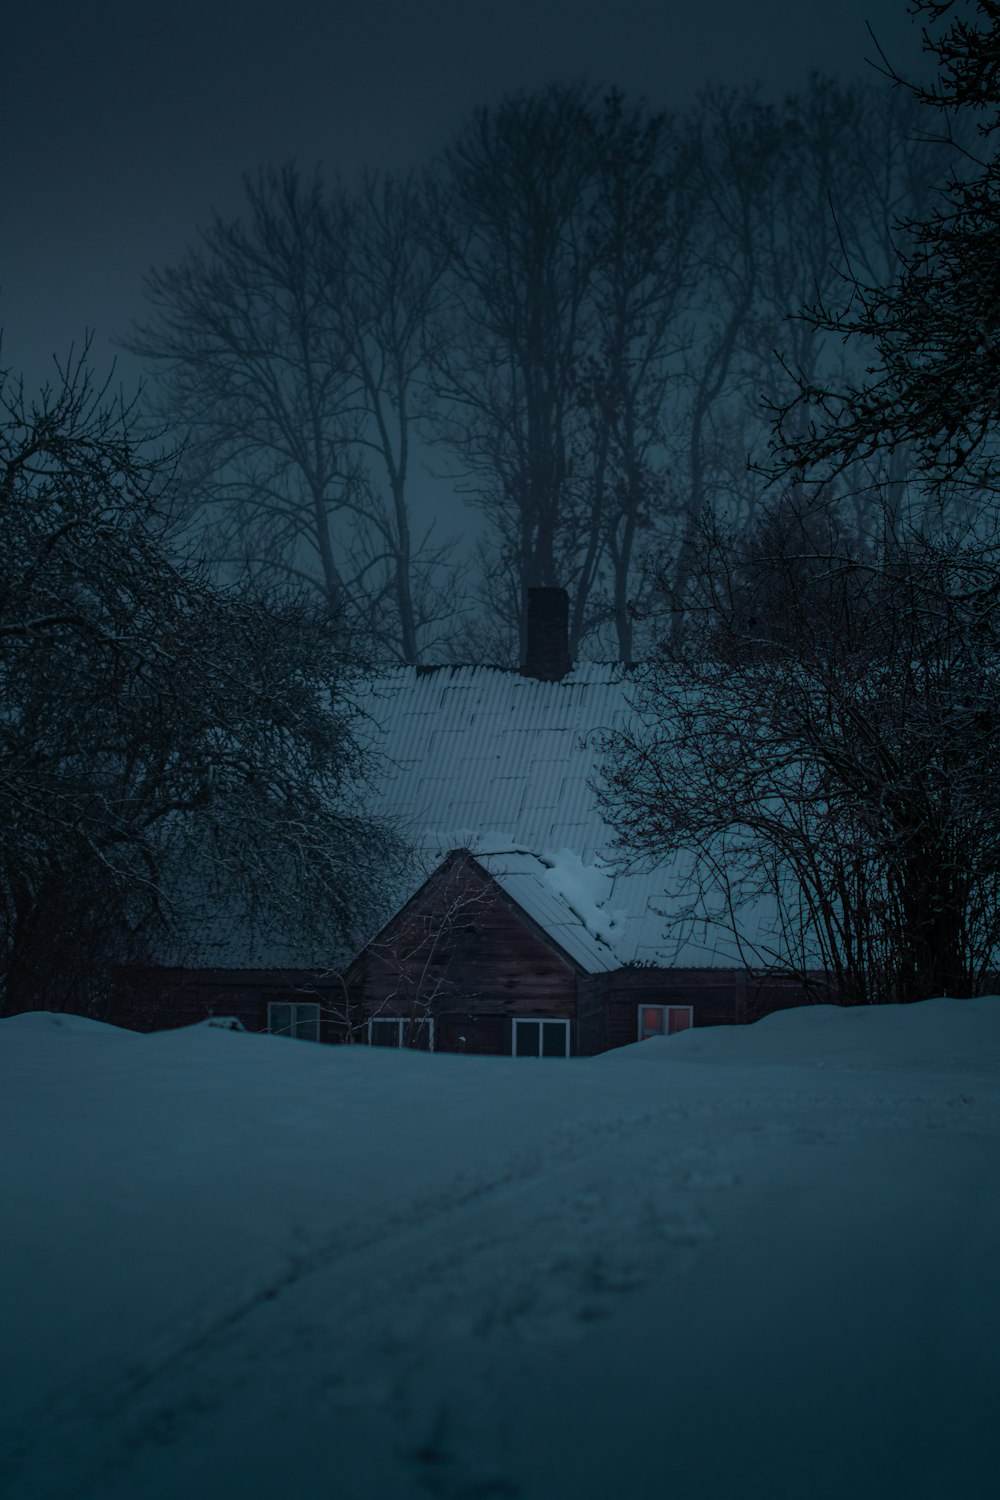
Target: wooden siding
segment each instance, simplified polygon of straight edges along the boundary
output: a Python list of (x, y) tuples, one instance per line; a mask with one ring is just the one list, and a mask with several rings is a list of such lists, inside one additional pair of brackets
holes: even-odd
[(608, 1049), (607, 1034), (606, 992), (607, 984), (612, 975), (603, 974), (579, 976), (578, 985), (576, 1044), (576, 1053), (582, 1056), (593, 1056)]
[(462, 855), (452, 856), (354, 962), (349, 977), (351, 990), (365, 1016), (432, 1014), (437, 1024), (436, 1050), (493, 1054), (510, 1053), (512, 1018), (534, 1016), (568, 1020), (571, 1024), (571, 1050), (575, 1050), (577, 969), (479, 867)]
[(497, 1056), (509, 1055), (511, 1051), (511, 1024), (507, 1017), (498, 1015), (445, 1013), (437, 1021), (436, 1050), (445, 1052)]
[(118, 970), (110, 1003), (103, 1018), (116, 1025), (146, 1032), (191, 1025), (212, 1017), (235, 1016), (248, 1031), (267, 1032), (268, 1002), (318, 1003), (321, 1007), (321, 1040), (333, 1042), (343, 1039), (332, 1014), (341, 994), (339, 985), (331, 985), (329, 976), (303, 970), (238, 970), (137, 967)]
[(776, 1011), (808, 1003), (810, 998), (799, 984), (772, 979), (759, 979), (741, 969), (665, 969), (626, 967), (605, 975), (588, 976), (583, 986), (580, 1009), (581, 1051), (596, 1052), (638, 1041), (638, 1009), (641, 1004), (691, 1006), (694, 1027), (750, 1023)]
[[(638, 1040), (638, 1009), (641, 1004), (691, 1006), (693, 1026), (733, 1024), (744, 1020), (744, 971), (721, 969), (688, 969), (666, 970), (631, 967), (617, 970), (608, 975), (594, 976), (591, 987), (595, 992), (588, 1002), (588, 1012), (592, 1011), (595, 1018), (590, 1024), (595, 1051), (631, 1044)], [(598, 1016), (603, 1020), (603, 1036), (598, 1031)]]

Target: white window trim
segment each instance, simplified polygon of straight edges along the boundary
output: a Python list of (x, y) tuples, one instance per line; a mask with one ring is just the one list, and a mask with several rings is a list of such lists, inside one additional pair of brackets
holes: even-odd
[[(693, 1005), (681, 1005), (668, 1002), (648, 1002), (637, 1005), (637, 1040), (641, 1041), (648, 1038), (643, 1037), (643, 1028), (642, 1015), (643, 1011), (652, 1009), (664, 1012), (671, 1010), (686, 1010), (689, 1016), (688, 1029), (693, 1028)], [(667, 1032), (661, 1034), (667, 1036)]]
[[(267, 1015), (267, 1028), (269, 1034), (285, 1036), (291, 1039), (299, 1039), (296, 1034), (296, 1029), (299, 1019), (298, 1012), (304, 1010), (314, 1011), (314, 1016), (308, 1019), (315, 1019), (317, 1026), (317, 1041), (321, 1030), (321, 1006), (319, 1002), (311, 1001), (307, 1002), (278, 1000), (267, 1001), (268, 1006)], [(285, 1008), (289, 1008), (291, 1012), (291, 1025), (289, 1029), (275, 1030), (272, 1025), (272, 1009), (279, 1006)]]
[[(387, 1015), (379, 1015), (369, 1019), (367, 1030), (369, 1045), (372, 1045), (372, 1035), (374, 1025), (395, 1022), (398, 1026), (396, 1047), (403, 1049), (403, 1027), (415, 1021), (430, 1027), (429, 1040), (429, 1051), (433, 1052), (435, 1048), (435, 1021), (433, 1017), (422, 1017)], [(424, 1050), (422, 1049), (408, 1049), (412, 1050)]]
[[(570, 1025), (569, 1020), (540, 1016), (513, 1017), (511, 1040), (511, 1055), (517, 1057), (517, 1027), (522, 1024), (543, 1025), (558, 1025), (564, 1027), (565, 1039), (565, 1049), (562, 1056), (567, 1059), (570, 1054)], [(540, 1029), (539, 1034), (539, 1059), (543, 1059), (542, 1046), (542, 1033)], [(530, 1056), (533, 1054), (520, 1054)]]

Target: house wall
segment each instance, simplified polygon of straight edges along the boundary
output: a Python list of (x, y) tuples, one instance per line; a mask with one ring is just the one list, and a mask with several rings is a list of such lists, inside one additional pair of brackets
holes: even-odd
[(776, 1011), (808, 1003), (812, 997), (797, 983), (773, 979), (758, 979), (743, 969), (685, 969), (623, 968), (608, 974), (586, 976), (581, 980), (579, 1010), (579, 1052), (585, 1056), (638, 1041), (638, 1010), (642, 1003), (691, 1006), (694, 1026), (750, 1023)]
[(752, 1021), (773, 1011), (804, 1003), (808, 998), (796, 984), (757, 979), (741, 970), (621, 968), (609, 973), (583, 974), (477, 864), (460, 854), (452, 856), (341, 977), (328, 971), (137, 968), (119, 970), (106, 1020), (142, 1031), (190, 1025), (212, 1016), (235, 1015), (249, 1031), (266, 1031), (268, 1001), (318, 1002), (322, 1042), (368, 1041), (368, 1020), (377, 1016), (433, 1017), (435, 1050), (484, 1055), (511, 1055), (514, 1018), (541, 1017), (568, 1021), (570, 1055), (588, 1056), (637, 1041), (640, 1004), (691, 1005), (695, 1026)]
[(657, 969), (629, 967), (608, 974), (588, 976), (581, 987), (580, 1018), (580, 1051), (591, 1054), (636, 1042), (638, 1038), (638, 1007), (644, 1003), (691, 1006), (694, 1026), (733, 1024), (747, 1019), (746, 978), (743, 970), (721, 969)]
[(435, 1050), (497, 1055), (510, 1054), (513, 1018), (539, 1016), (570, 1021), (570, 1054), (577, 1051), (576, 1026), (577, 971), (478, 868), (459, 860), (450, 862), (363, 953), (350, 972), (350, 987), (365, 1016), (431, 1014), (436, 1021)]
[(111, 999), (103, 1018), (112, 1024), (146, 1032), (191, 1025), (214, 1016), (235, 1016), (249, 1031), (266, 1032), (268, 1002), (299, 1000), (321, 1004), (321, 1040), (330, 1041), (342, 1040), (335, 1018), (343, 1010), (340, 984), (331, 984), (329, 977), (307, 970), (244, 970), (163, 968), (145, 967), (121, 968), (116, 975)]
[(578, 982), (577, 1021), (577, 1055), (592, 1056), (607, 1050), (607, 1019), (606, 1010), (608, 981), (611, 976), (605, 973), (581, 975)]
[(751, 1022), (778, 1011), (803, 1005), (823, 1002), (824, 995), (821, 977), (816, 974), (812, 985), (808, 990), (795, 981), (776, 978), (759, 978), (747, 973), (745, 981), (745, 1020)]

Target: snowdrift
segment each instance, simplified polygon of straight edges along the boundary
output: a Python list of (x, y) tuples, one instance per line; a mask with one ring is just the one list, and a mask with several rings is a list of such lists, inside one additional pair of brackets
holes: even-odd
[(145, 1037), (74, 1017), (26, 1015), (0, 1023), (2, 1162), (0, 1488), (10, 1500), (188, 1500), (518, 1496), (524, 1500), (693, 1499), (992, 1496), (1000, 1453), (994, 1410), (1000, 1328), (1000, 999), (846, 1011), (819, 1007), (783, 1013), (750, 1027), (696, 1030), (588, 1060), (478, 1059), (311, 1045), (206, 1026)]

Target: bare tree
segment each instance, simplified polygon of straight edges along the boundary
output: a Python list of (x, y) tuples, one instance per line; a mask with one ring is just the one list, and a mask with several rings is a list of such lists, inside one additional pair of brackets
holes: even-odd
[(519, 630), (523, 650), (524, 598), (532, 585), (559, 583), (571, 592), (570, 654), (604, 625), (611, 625), (618, 653), (632, 654), (628, 598), (637, 541), (659, 499), (663, 404), (676, 364), (679, 313), (690, 280), (687, 253), (695, 217), (691, 141), (668, 116), (575, 86), (554, 86), (535, 94), (508, 97), (498, 109), (478, 111), (446, 155), (439, 221), (450, 263), (448, 333), (436, 365), (437, 431), (461, 458), (464, 483), (487, 514), (502, 569), (517, 577)]
[[(450, 321), (437, 368), (438, 430), (460, 456), (465, 484), (488, 515), (498, 575), (517, 577), (519, 592), (545, 576), (570, 588), (572, 654), (612, 631), (616, 655), (635, 656), (633, 602), (642, 589), (638, 563), (645, 543), (674, 549), (677, 582), (688, 576), (702, 512), (716, 508), (746, 519), (761, 502), (763, 484), (747, 466), (747, 452), (762, 449), (770, 429), (766, 404), (788, 390), (787, 368), (807, 372), (836, 367), (841, 351), (824, 334), (793, 316), (805, 301), (839, 283), (848, 253), (876, 259), (892, 249), (878, 220), (884, 201), (909, 202), (928, 187), (933, 154), (926, 143), (908, 142), (908, 112), (886, 103), (882, 87), (845, 87), (817, 76), (800, 92), (777, 105), (752, 92), (709, 90), (683, 121), (577, 89), (552, 89), (477, 113), (446, 158), (447, 183), (437, 216), (450, 258)], [(483, 585), (494, 610), (506, 607), (500, 576)]]
[(90, 378), (84, 354), (69, 361), (34, 401), (9, 374), (0, 379), (0, 983), (6, 1007), (88, 1002), (96, 996), (113, 960), (192, 940), (191, 920), (205, 933), (218, 913), (237, 914), (251, 932), (327, 949), (362, 921), (402, 856), (396, 835), (366, 816), (362, 798), (368, 761), (353, 733), (352, 666), (340, 647), (337, 623), (302, 600), (276, 601), (246, 587), (219, 588), (195, 562), (179, 557), (169, 524), (177, 501), (175, 465), (152, 448), (133, 407), (112, 399)]
[(572, 445), (579, 413), (575, 393), (577, 362), (584, 344), (591, 257), (582, 212), (590, 179), (590, 93), (579, 86), (551, 86), (535, 94), (508, 97), (496, 109), (479, 108), (444, 156), (444, 185), (439, 189), (436, 213), (442, 247), (448, 257), (450, 301), (434, 367), (435, 393), (442, 408), (434, 419), (440, 435), (461, 457), (471, 498), (496, 522), (497, 538), (514, 561), (522, 587), (562, 584), (573, 483)]
[(430, 249), (426, 197), (418, 181), (388, 177), (365, 177), (356, 195), (344, 197), (337, 221), (351, 224), (345, 247), (345, 278), (330, 315), (357, 378), (364, 415), (355, 440), (365, 465), (364, 482), (344, 498), (343, 509), (352, 518), (356, 607), (366, 615), (368, 634), (398, 661), (416, 664), (439, 646), (455, 612), (454, 541), (437, 536), (435, 521), (414, 537), (411, 497), (414, 451), (424, 393), (430, 329), (441, 298), (442, 260)]
[[(677, 382), (682, 341), (681, 318), (692, 288), (691, 248), (698, 220), (699, 195), (696, 190), (697, 145), (688, 129), (664, 114), (651, 115), (643, 107), (627, 106), (619, 94), (611, 93), (593, 118), (593, 181), (586, 221), (592, 253), (590, 348), (580, 359), (580, 387), (585, 416), (576, 463), (585, 476), (578, 556), (567, 579), (573, 590), (572, 647), (585, 639), (602, 603), (613, 624), (618, 660), (629, 661), (633, 654), (633, 617), (630, 607), (638, 542), (664, 504), (664, 419), (669, 396)], [(596, 587), (603, 572), (609, 579), (603, 592)]]
[[(695, 246), (697, 288), (688, 347), (686, 394), (675, 407), (672, 493), (660, 519), (662, 542), (676, 550), (676, 581), (681, 587), (693, 562), (702, 511), (716, 509), (738, 523), (749, 522), (765, 502), (767, 475), (761, 475), (775, 410), (786, 404), (795, 382), (814, 385), (849, 380), (871, 351), (850, 347), (802, 310), (840, 294), (863, 266), (890, 276), (908, 236), (902, 218), (924, 205), (946, 166), (940, 143), (928, 138), (914, 102), (882, 82), (845, 84), (814, 73), (801, 89), (775, 104), (756, 95), (708, 91), (694, 113), (700, 136), (701, 230)], [(835, 488), (860, 522), (859, 497), (871, 480), (864, 472), (844, 472)], [(904, 499), (907, 454), (899, 447), (886, 473), (899, 505)], [(809, 419), (801, 407), (788, 418), (788, 437)]]
[(687, 396), (680, 425), (681, 512), (676, 543), (676, 581), (682, 590), (693, 560), (696, 528), (703, 513), (718, 508), (724, 471), (717, 462), (732, 416), (733, 397), (746, 379), (739, 356), (747, 344), (766, 251), (765, 229), (774, 197), (782, 135), (774, 108), (754, 95), (714, 89), (703, 95), (698, 105), (700, 226), (697, 260), (698, 291), (686, 374)]
[[(762, 501), (761, 460), (773, 408), (787, 403), (792, 378), (821, 401), (853, 378), (836, 322), (793, 315), (892, 260), (906, 236), (889, 222), (923, 205), (941, 154), (915, 128), (905, 94), (816, 78), (780, 104), (750, 93), (710, 89), (683, 120), (577, 85), (554, 85), (477, 111), (423, 182), (369, 177), (356, 193), (301, 184), (293, 168), (262, 173), (247, 186), (247, 214), (233, 224), (216, 221), (182, 263), (150, 277), (151, 315), (132, 343), (161, 369), (167, 406), (191, 431), (189, 489), (213, 519), (222, 551), (237, 566), (291, 583), (307, 580), (370, 652), (408, 663), (485, 641), (504, 652), (512, 634), (523, 654), (526, 590), (537, 583), (565, 585), (571, 594), (570, 647), (636, 655), (633, 604), (642, 591), (641, 554), (672, 548), (679, 584), (691, 569), (700, 513), (715, 508), (747, 520)], [(491, 560), (459, 591), (454, 548), (431, 527), (415, 534), (412, 501), (415, 443), (428, 434), (453, 455), (455, 483), (487, 517)], [(900, 505), (906, 492), (907, 448), (897, 443), (889, 466)], [(795, 441), (809, 421), (805, 401), (785, 411), (785, 439)], [(859, 493), (864, 474), (836, 475), (841, 494)]]
[(165, 410), (188, 434), (189, 476), (200, 499), (220, 518), (228, 558), (287, 580), (317, 584), (333, 617), (346, 618), (350, 604), (346, 559), (335, 535), (335, 519), (358, 485), (350, 450), (361, 420), (357, 373), (329, 313), (342, 295), (346, 269), (341, 255), (332, 260), (329, 248), (348, 236), (347, 213), (328, 202), (318, 177), (305, 186), (290, 166), (246, 179), (247, 216), (229, 223), (217, 218), (178, 265), (151, 272), (145, 285), (151, 313), (128, 340), (131, 350), (155, 362), (162, 383)]
[[(861, 370), (804, 362), (798, 395), (781, 408), (772, 473), (788, 487), (746, 543), (715, 522), (700, 530), (684, 597), (666, 574), (659, 580), (673, 625), (639, 682), (634, 723), (610, 739), (604, 805), (626, 849), (655, 859), (674, 857), (690, 891), (689, 915), (725, 925), (751, 965), (794, 977), (844, 1001), (901, 1000), (979, 991), (994, 978), (1000, 951), (1000, 806), (992, 772), (1000, 723), (1000, 617), (997, 609), (995, 323), (997, 173), (992, 146), (1000, 112), (996, 59), (997, 6), (979, 0), (928, 44), (943, 65), (940, 82), (914, 91), (926, 104), (971, 112), (981, 123), (981, 161), (964, 151), (936, 206), (887, 228), (880, 243), (865, 235), (862, 193), (844, 284), (852, 302), (842, 315), (816, 304), (803, 316), (805, 352), (815, 356), (822, 336), (846, 338), (860, 348)], [(956, 487), (974, 499), (967, 525), (954, 508), (904, 510), (898, 503), (892, 462), (904, 452), (916, 489), (947, 502)], [(925, 157), (905, 152), (901, 193), (919, 196)], [(837, 496), (864, 476), (864, 505), (851, 525)], [(955, 9), (949, 0), (917, 0), (916, 9), (938, 24)], [(892, 260), (887, 281), (868, 284), (858, 267)], [(880, 203), (887, 207), (895, 165), (886, 159)]]
[[(797, 190), (783, 210), (786, 225), (761, 304), (771, 346), (780, 357), (762, 365), (756, 393), (765, 400), (754, 415), (756, 458), (763, 459), (762, 440), (770, 440), (772, 414), (786, 404), (795, 383), (813, 385), (857, 379), (874, 354), (874, 347), (834, 337), (809, 310), (843, 297), (858, 276), (880, 282), (893, 279), (911, 243), (913, 217), (926, 211), (953, 158), (944, 141), (928, 133), (925, 113), (911, 92), (877, 83), (843, 85), (815, 76), (807, 89), (785, 102), (788, 134), (797, 144), (791, 160), (802, 164), (795, 172)], [(913, 453), (902, 443), (886, 454), (880, 468), (883, 501), (892, 501), (902, 517), (907, 501)], [(871, 469), (857, 465), (846, 468), (836, 486), (862, 525)], [(786, 422), (786, 433), (804, 437), (809, 417), (802, 406)]]
[(188, 485), (214, 528), (216, 548), (228, 563), (285, 586), (317, 588), (332, 615), (378, 653), (415, 663), (451, 612), (449, 545), (429, 534), (413, 540), (410, 501), (415, 391), (424, 354), (425, 327), (437, 295), (439, 274), (422, 233), (422, 198), (414, 184), (387, 179), (366, 181), (358, 195), (326, 191), (318, 175), (304, 185), (294, 167), (262, 171), (246, 182), (246, 214), (233, 222), (215, 221), (178, 265), (151, 273), (146, 286), (152, 314), (134, 331), (128, 347), (155, 362), (166, 414), (188, 432)]
[[(634, 723), (609, 737), (602, 803), (626, 853), (676, 863), (673, 878), (689, 896), (683, 918), (720, 924), (737, 944), (748, 967), (787, 977), (841, 1002), (904, 1001), (980, 991), (997, 964), (1000, 929), (1000, 805), (992, 769), (1000, 743), (1000, 616), (996, 600), (997, 547), (968, 538), (898, 531), (889, 508), (863, 546), (830, 507), (804, 511), (786, 505), (762, 520), (747, 546), (716, 524), (705, 531), (681, 629), (665, 630), (656, 658), (638, 674)], [(677, 603), (664, 580), (665, 600)]]
[[(804, 482), (830, 484), (858, 463), (880, 471), (902, 448), (908, 451), (922, 492), (946, 503), (961, 494), (971, 513), (995, 496), (997, 481), (996, 406), (997, 365), (997, 230), (1000, 169), (996, 148), (1000, 101), (996, 62), (997, 9), (991, 0), (974, 0), (956, 16), (952, 0), (915, 0), (913, 11), (928, 18), (927, 49), (940, 61), (939, 79), (909, 91), (953, 145), (953, 171), (934, 202), (898, 226), (906, 238), (889, 276), (873, 277), (863, 266), (848, 277), (846, 306), (819, 301), (808, 310), (809, 320), (820, 330), (869, 351), (865, 365), (848, 379), (801, 378), (797, 394), (780, 410), (775, 453), (777, 469)], [(974, 147), (962, 140), (975, 133)]]

